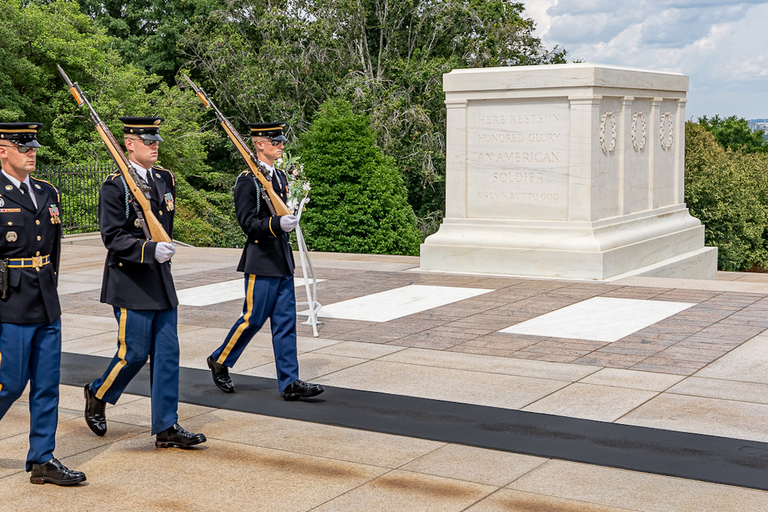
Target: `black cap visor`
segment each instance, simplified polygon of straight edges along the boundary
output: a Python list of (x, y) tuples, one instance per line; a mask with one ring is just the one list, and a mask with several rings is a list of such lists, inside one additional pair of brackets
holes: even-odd
[(17, 145), (22, 146), (36, 148), (42, 147), (40, 143), (35, 139), (31, 140), (23, 141), (13, 140), (10, 141)]

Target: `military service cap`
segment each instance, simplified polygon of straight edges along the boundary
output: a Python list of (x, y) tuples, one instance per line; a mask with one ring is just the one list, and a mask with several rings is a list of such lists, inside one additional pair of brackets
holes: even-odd
[(278, 122), (273, 123), (249, 123), (248, 125), (251, 131), (251, 137), (267, 137), (273, 140), (285, 142), (287, 141), (283, 134), (283, 130), (287, 123)]
[(43, 123), (26, 122), (24, 123), (0, 123), (0, 140), (7, 140), (17, 145), (36, 148), (41, 146), (37, 140), (37, 130), (43, 126)]
[(154, 117), (119, 117), (119, 120), (124, 123), (124, 134), (131, 134), (136, 135), (143, 139), (153, 141), (163, 141), (159, 134), (159, 126), (164, 120), (164, 118)]

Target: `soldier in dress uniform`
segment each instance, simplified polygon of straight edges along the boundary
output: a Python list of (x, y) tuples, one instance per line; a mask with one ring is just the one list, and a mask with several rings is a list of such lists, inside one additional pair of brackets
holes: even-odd
[(82, 472), (70, 470), (53, 457), (58, 414), (61, 344), (61, 312), (57, 290), (57, 275), (60, 259), (61, 236), (60, 197), (56, 188), (50, 183), (30, 177), (36, 166), (37, 131), (42, 127), (42, 123), (1, 123), (0, 128), (0, 256), (0, 366), (0, 419), (4, 416), (14, 401), (21, 396), (29, 381), (30, 447), (26, 462), (26, 471), (31, 473), (30, 482), (37, 484), (52, 483), (60, 485), (72, 485), (87, 480)]
[[(279, 390), (285, 401), (316, 396), (325, 391), (321, 385), (307, 383), (299, 379), (296, 340), (296, 305), (293, 280), (294, 262), (288, 233), (296, 227), (298, 220), (294, 215), (277, 216), (271, 214), (262, 196), (261, 185), (249, 170), (239, 176), (236, 182), (234, 195), (237, 218), (247, 238), (237, 271), (244, 272), (246, 296), (241, 316), (235, 323), (223, 343), (207, 360), (214, 382), (222, 391), (230, 393), (235, 391), (229, 372), (253, 337), (269, 318), (271, 324), (273, 348), (275, 357)], [(283, 135), (284, 123), (249, 124), (252, 141), (259, 159), (267, 169), (267, 177), (283, 202), (287, 200), (287, 179), (284, 172), (274, 167), (275, 161), (282, 156), (283, 144), (287, 140)]]
[[(190, 447), (206, 441), (205, 435), (188, 432), (178, 424), (179, 345), (177, 333), (177, 298), (171, 272), (171, 258), (176, 250), (172, 243), (148, 241), (143, 232), (125, 181), (119, 172), (107, 177), (100, 191), (99, 212), (101, 237), (108, 251), (102, 282), (101, 301), (113, 306), (118, 325), (117, 353), (102, 376), (85, 386), (85, 419), (90, 429), (98, 436), (106, 435), (105, 403), (115, 404), (131, 380), (150, 358), (152, 435), (156, 435), (155, 447)], [(167, 233), (172, 236), (175, 205), (175, 179), (170, 171), (156, 165), (160, 140), (159, 126), (163, 119), (154, 117), (121, 117), (124, 127), (124, 137), (130, 163), (151, 190), (151, 209)]]

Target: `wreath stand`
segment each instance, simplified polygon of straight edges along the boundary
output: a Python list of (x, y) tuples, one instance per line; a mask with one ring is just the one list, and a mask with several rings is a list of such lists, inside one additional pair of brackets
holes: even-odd
[[(297, 306), (305, 305), (309, 307), (308, 313), (309, 317), (306, 321), (301, 323), (301, 325), (311, 325), (313, 330), (313, 337), (319, 337), (317, 326), (323, 322), (317, 320), (317, 314), (322, 306), (317, 301), (317, 278), (310, 258), (308, 252), (300, 225), (297, 223), (295, 231), (296, 231), (297, 240), (302, 268), (304, 277), (304, 286), (307, 298), (307, 302), (297, 302)], [(301, 213), (307, 200), (306, 196), (301, 202), (299, 208), (299, 212), (297, 216), (300, 222)], [(310, 290), (309, 275), (311, 275), (312, 285)], [(309, 269), (309, 274), (306, 270)]]

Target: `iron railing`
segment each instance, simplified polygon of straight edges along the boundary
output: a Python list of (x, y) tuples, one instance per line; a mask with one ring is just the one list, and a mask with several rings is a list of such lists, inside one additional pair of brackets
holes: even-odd
[(61, 196), (62, 210), (61, 214), (64, 234), (84, 233), (99, 231), (98, 212), (98, 197), (100, 188), (106, 177), (117, 170), (113, 161), (98, 164), (37, 166), (33, 176), (51, 183), (59, 189)]

